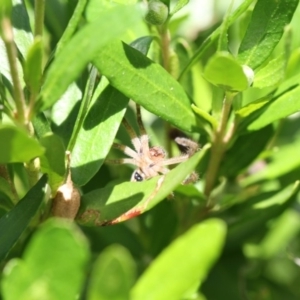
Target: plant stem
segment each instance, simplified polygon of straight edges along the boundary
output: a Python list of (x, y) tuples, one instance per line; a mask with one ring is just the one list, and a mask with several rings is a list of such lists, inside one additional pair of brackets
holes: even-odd
[(17, 112), (16, 119), (22, 124), (26, 125), (27, 121), (26, 114), (26, 106), (21, 84), (18, 73), (17, 60), (17, 52), (16, 47), (14, 43), (13, 32), (11, 22), (9, 18), (5, 17), (1, 20), (2, 33), (2, 37), (5, 44), (6, 49), (13, 83), (14, 89), (14, 98), (16, 106)]
[(170, 39), (169, 32), (167, 28), (167, 26), (163, 26), (163, 27), (161, 31), (161, 40), (162, 58), (162, 64), (165, 70), (169, 73), (170, 73), (170, 48), (169, 50), (170, 44)]
[(43, 35), (44, 17), (45, 4), (45, 0), (35, 0), (35, 25), (34, 36), (41, 36)]
[(227, 91), (223, 103), (220, 122), (217, 129), (215, 133), (214, 142), (213, 140), (211, 151), (206, 177), (206, 181), (205, 185), (204, 194), (209, 197), (214, 186), (221, 161), (225, 152), (228, 141), (228, 137), (225, 138), (226, 128), (233, 98), (236, 95)]

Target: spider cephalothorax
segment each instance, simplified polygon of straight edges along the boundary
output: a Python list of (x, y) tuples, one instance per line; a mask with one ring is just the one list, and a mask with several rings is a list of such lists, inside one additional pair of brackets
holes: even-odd
[(124, 118), (122, 122), (130, 136), (134, 149), (134, 150), (127, 146), (115, 143), (112, 146), (122, 151), (130, 157), (117, 160), (109, 160), (107, 161), (116, 164), (132, 164), (137, 167), (131, 177), (131, 181), (142, 181), (151, 178), (160, 174), (165, 174), (169, 172), (169, 169), (165, 166), (179, 163), (185, 161), (199, 149), (198, 144), (186, 138), (180, 137), (176, 138), (175, 142), (183, 146), (187, 149), (186, 153), (176, 157), (170, 158), (166, 158), (166, 153), (164, 149), (158, 146), (149, 147), (149, 139), (142, 122), (140, 108), (137, 104), (137, 119), (141, 136), (137, 136), (133, 129)]

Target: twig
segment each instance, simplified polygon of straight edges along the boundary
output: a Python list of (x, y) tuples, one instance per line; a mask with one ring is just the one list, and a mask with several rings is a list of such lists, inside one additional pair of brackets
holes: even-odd
[(235, 95), (231, 92), (227, 92), (224, 99), (223, 104), (220, 122), (216, 131), (214, 140), (212, 144), (211, 152), (207, 171), (206, 178), (206, 182), (205, 186), (204, 193), (207, 197), (209, 197), (214, 186), (220, 164), (226, 149), (226, 146), (229, 140), (228, 136), (225, 137), (227, 123), (229, 116), (231, 108), (232, 101)]
[(25, 125), (27, 124), (26, 111), (26, 106), (21, 84), (18, 73), (17, 60), (17, 52), (16, 47), (14, 43), (13, 32), (11, 22), (8, 17), (4, 17), (1, 21), (2, 33), (2, 37), (5, 44), (9, 64), (14, 88), (14, 98), (17, 110), (17, 114), (16, 118), (21, 124)]

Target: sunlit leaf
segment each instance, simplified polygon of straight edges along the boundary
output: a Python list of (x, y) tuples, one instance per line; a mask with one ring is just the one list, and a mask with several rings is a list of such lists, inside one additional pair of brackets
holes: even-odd
[[(49, 69), (46, 76), (45, 82), (43, 86), (37, 106), (44, 110), (54, 104), (65, 91), (69, 85), (76, 79), (87, 64), (96, 56), (100, 49), (102, 47), (110, 41), (118, 36), (134, 25), (140, 20), (140, 16), (137, 10), (132, 7), (118, 6), (108, 11), (104, 11), (100, 16), (99, 14), (97, 21), (88, 24), (81, 29), (65, 46), (56, 57)], [(110, 31), (106, 29), (110, 27)], [(99, 36), (99, 32), (101, 32), (101, 36)]]
[(125, 113), (129, 99), (127, 98), (111, 86), (107, 86), (97, 99), (91, 105), (78, 134), (74, 148), (72, 152), (71, 166), (72, 170), (72, 178), (75, 184), (80, 186), (83, 185), (91, 179), (99, 169), (103, 163), (110, 149), (122, 119)]
[(68, 300), (75, 299), (80, 291), (84, 280), (86, 263), (88, 262), (89, 255), (87, 242), (84, 237), (72, 223), (58, 222), (58, 220), (51, 220), (42, 226), (36, 234), (35, 234), (26, 248), (23, 259), (15, 259), (10, 261), (6, 267), (5, 276), (2, 281), (2, 289), (6, 300), (21, 299), (27, 300), (50, 299), (63, 299)]
[(137, 50), (121, 42), (115, 42), (104, 47), (99, 51), (99, 55), (94, 59), (94, 63), (101, 73), (107, 77), (111, 85), (136, 102), (146, 108), (146, 109), (185, 131), (191, 131), (196, 130), (196, 118), (190, 107), (190, 101), (183, 89), (176, 80), (169, 75), (160, 65), (156, 64)]
[(104, 250), (100, 255), (94, 264), (90, 282), (88, 289), (88, 300), (122, 300), (129, 299), (129, 293), (134, 281), (135, 271), (135, 264), (128, 250), (119, 245), (112, 245)]
[(266, 0), (258, 0), (253, 11), (251, 20), (243, 40), (239, 49), (238, 61), (242, 64), (247, 65), (254, 69), (261, 65), (271, 54), (275, 47), (278, 43), (282, 36), (284, 31), (284, 27), (289, 23), (292, 18), (299, 1), (297, 0), (284, 0), (280, 1)]
[(266, 66), (259, 70), (255, 75), (253, 86), (254, 87), (260, 88), (271, 87), (276, 85), (282, 80), (283, 80), (285, 73), (286, 60), (284, 55), (282, 54), (269, 62)]
[(0, 140), (6, 142), (1, 144), (0, 151), (0, 163), (22, 162), (26, 162), (34, 158), (43, 154), (44, 149), (38, 142), (28, 135), (25, 131), (20, 128), (9, 125), (0, 125)]
[[(223, 222), (217, 219), (211, 219), (202, 223), (195, 225), (185, 233), (179, 237), (156, 258), (138, 280), (132, 291), (132, 299), (137, 300), (141, 299), (148, 300), (162, 300), (169, 299), (178, 300), (197, 283), (201, 283), (207, 275), (211, 267), (220, 254), (225, 238), (226, 230)], [(161, 278), (168, 278), (163, 283)]]
[(210, 59), (205, 67), (204, 72), (204, 77), (210, 82), (226, 90), (237, 91), (242, 91), (248, 88), (248, 83), (246, 75), (245, 75), (242, 67), (229, 53), (221, 52), (216, 54)]

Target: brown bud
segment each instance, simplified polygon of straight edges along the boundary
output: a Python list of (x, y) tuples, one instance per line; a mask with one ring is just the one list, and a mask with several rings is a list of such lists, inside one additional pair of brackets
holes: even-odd
[(58, 217), (74, 220), (77, 214), (80, 204), (81, 195), (79, 191), (74, 185), (71, 178), (70, 165), (70, 155), (71, 155), (69, 151), (66, 152), (67, 159), (67, 163), (68, 175), (65, 184), (61, 185), (58, 189), (56, 194), (53, 200), (52, 207), (52, 212), (53, 216)]
[(68, 182), (60, 186), (53, 200), (52, 207), (52, 212), (53, 216), (70, 219), (74, 220), (73, 219), (75, 218), (79, 208), (80, 204), (80, 199), (81, 197), (78, 189), (73, 185), (72, 181), (66, 181)]

